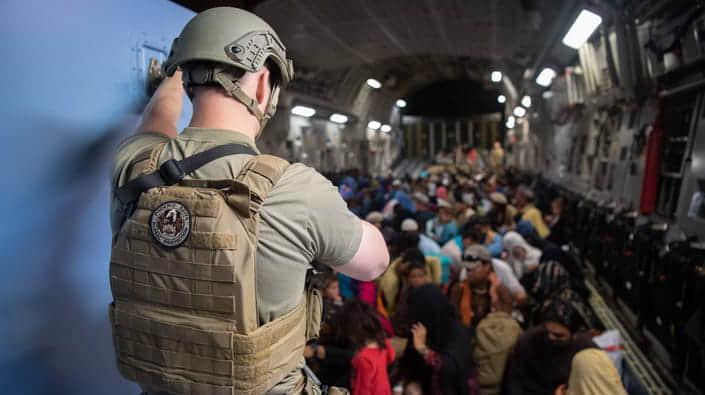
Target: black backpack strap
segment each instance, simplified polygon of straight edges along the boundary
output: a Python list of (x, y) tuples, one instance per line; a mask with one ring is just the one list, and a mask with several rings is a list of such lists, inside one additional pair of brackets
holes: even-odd
[(158, 170), (135, 178), (115, 190), (115, 194), (118, 200), (122, 203), (124, 207), (131, 211), (130, 207), (133, 207), (142, 193), (154, 187), (174, 185), (180, 181), (187, 175), (207, 164), (215, 160), (226, 156), (240, 154), (258, 155), (254, 149), (246, 145), (240, 144), (228, 144), (215, 147), (193, 155), (178, 161), (174, 159), (168, 160), (161, 165)]

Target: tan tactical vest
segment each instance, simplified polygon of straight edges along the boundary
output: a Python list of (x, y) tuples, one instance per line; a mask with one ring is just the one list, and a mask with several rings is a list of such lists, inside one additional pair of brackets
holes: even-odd
[[(311, 289), (302, 293), (302, 300), (292, 312), (262, 326), (258, 325), (255, 272), (259, 211), (261, 204), (289, 164), (282, 159), (266, 155), (257, 155), (248, 160), (235, 180), (211, 181), (183, 180), (176, 185), (152, 188), (141, 194), (135, 210), (125, 222), (113, 242), (110, 267), (111, 286), (114, 299), (110, 312), (118, 367), (123, 376), (148, 388), (176, 394), (209, 395), (262, 394), (282, 380), (301, 360), (306, 340), (317, 335), (321, 307), (319, 294)], [(152, 150), (149, 157), (133, 165), (130, 178), (155, 171), (163, 145)]]

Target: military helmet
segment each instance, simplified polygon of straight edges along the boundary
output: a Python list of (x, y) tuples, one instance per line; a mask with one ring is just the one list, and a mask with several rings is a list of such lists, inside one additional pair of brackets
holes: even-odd
[(245, 10), (231, 7), (218, 7), (203, 11), (191, 19), (184, 28), (179, 36), (174, 40), (169, 56), (164, 65), (167, 75), (171, 76), (179, 66), (192, 62), (214, 62), (253, 72), (260, 70), (267, 60), (271, 60), (278, 68), (284, 85), (293, 78), (293, 64), (291, 60), (286, 58), (286, 49), (273, 28), (258, 16)]
[[(280, 87), (290, 82), (293, 77), (293, 62), (286, 58), (285, 47), (270, 25), (259, 17), (247, 11), (231, 7), (217, 7), (201, 12), (189, 21), (179, 36), (174, 40), (169, 56), (164, 65), (166, 74), (172, 76), (178, 67), (184, 68), (183, 80), (186, 86), (215, 83), (223, 87), (228, 95), (241, 102), (260, 122), (260, 133), (276, 110)], [(272, 87), (266, 110), (262, 113), (256, 101), (245, 93), (240, 87), (238, 80), (242, 71), (256, 72), (262, 69), (269, 59), (279, 69), (270, 71), (282, 78)]]

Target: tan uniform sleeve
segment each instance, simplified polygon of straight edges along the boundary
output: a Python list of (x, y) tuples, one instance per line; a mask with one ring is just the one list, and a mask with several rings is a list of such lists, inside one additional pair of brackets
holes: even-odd
[(146, 149), (155, 145), (169, 140), (169, 138), (162, 134), (154, 132), (149, 132), (145, 133), (139, 133), (132, 136), (123, 141), (118, 148), (115, 157), (112, 175), (112, 188), (123, 185), (127, 181), (129, 166), (133, 161), (135, 157)]
[(335, 186), (328, 180), (318, 173), (311, 169), (314, 174), (309, 185), (305, 185), (303, 192), (307, 198), (308, 216), (308, 231), (311, 237), (314, 255), (314, 259), (319, 262), (332, 267), (339, 266), (349, 262), (355, 255), (360, 245), (362, 236), (362, 222), (348, 208)]
[[(152, 132), (146, 133), (138, 133), (128, 138), (121, 143), (117, 150), (111, 175), (111, 191), (118, 187), (123, 185), (128, 181), (130, 166), (138, 155), (157, 144), (167, 141), (169, 138), (160, 133)], [(122, 207), (113, 195), (111, 198), (111, 226), (114, 235), (118, 231), (119, 226), (122, 222), (122, 218), (123, 214)]]
[(272, 250), (277, 250), (275, 255), (279, 259), (304, 253), (308, 262), (316, 261), (322, 264), (333, 267), (348, 263), (358, 250), (361, 241), (362, 231), (361, 221), (351, 212), (333, 184), (313, 169), (301, 164), (291, 164), (264, 203), (261, 213), (263, 220), (269, 224), (269, 229), (260, 228), (260, 241), (269, 243)]

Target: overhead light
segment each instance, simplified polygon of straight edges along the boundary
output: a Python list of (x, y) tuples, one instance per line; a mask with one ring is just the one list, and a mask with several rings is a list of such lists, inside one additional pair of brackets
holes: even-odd
[(526, 115), (526, 109), (520, 106), (516, 106), (518, 107), (515, 107), (513, 112), (515, 116), (520, 117), (524, 117), (522, 116)]
[(521, 102), (522, 106), (526, 107), (527, 108), (531, 107), (532, 101), (531, 102), (531, 97), (527, 95), (526, 95), (522, 97)]
[(515, 124), (515, 120), (514, 116), (509, 116), (506, 121), (505, 126), (509, 129), (510, 129), (514, 128)]
[(548, 90), (542, 93), (543, 100), (544, 99), (549, 99), (553, 97), (553, 92), (550, 90)]
[(536, 79), (536, 83), (542, 86), (546, 87), (550, 86), (554, 77), (556, 76), (556, 72), (552, 69), (547, 67), (542, 70), (539, 74)]
[(383, 132), (390, 132), (391, 130), (391, 126), (386, 124), (384, 125), (382, 125), (380, 129), (382, 133)]
[(378, 89), (381, 88), (382, 85), (378, 80), (371, 78), (366, 81), (367, 85), (374, 89)]
[(380, 122), (376, 121), (370, 121), (368, 124), (368, 128), (372, 130), (378, 130), (382, 126)]
[(315, 109), (309, 107), (303, 106), (296, 106), (292, 108), (291, 113), (298, 116), (307, 117), (307, 118), (312, 116), (316, 113)]
[(598, 15), (587, 10), (583, 9), (571, 27), (562, 40), (563, 44), (575, 49), (579, 49), (588, 39), (599, 25), (601, 24), (602, 18)]
[(348, 121), (348, 117), (342, 114), (335, 113), (331, 115), (329, 119), (330, 121), (335, 123), (342, 124), (346, 123)]
[(491, 74), (491, 78), (492, 82), (500, 82), (502, 79), (502, 72), (498, 71), (493, 71)]
[(396, 102), (396, 106), (400, 108), (405, 108), (407, 104), (405, 100), (401, 99), (398, 99)]
[(506, 101), (506, 97), (503, 95), (499, 95), (497, 98), (498, 103), (505, 103)]

